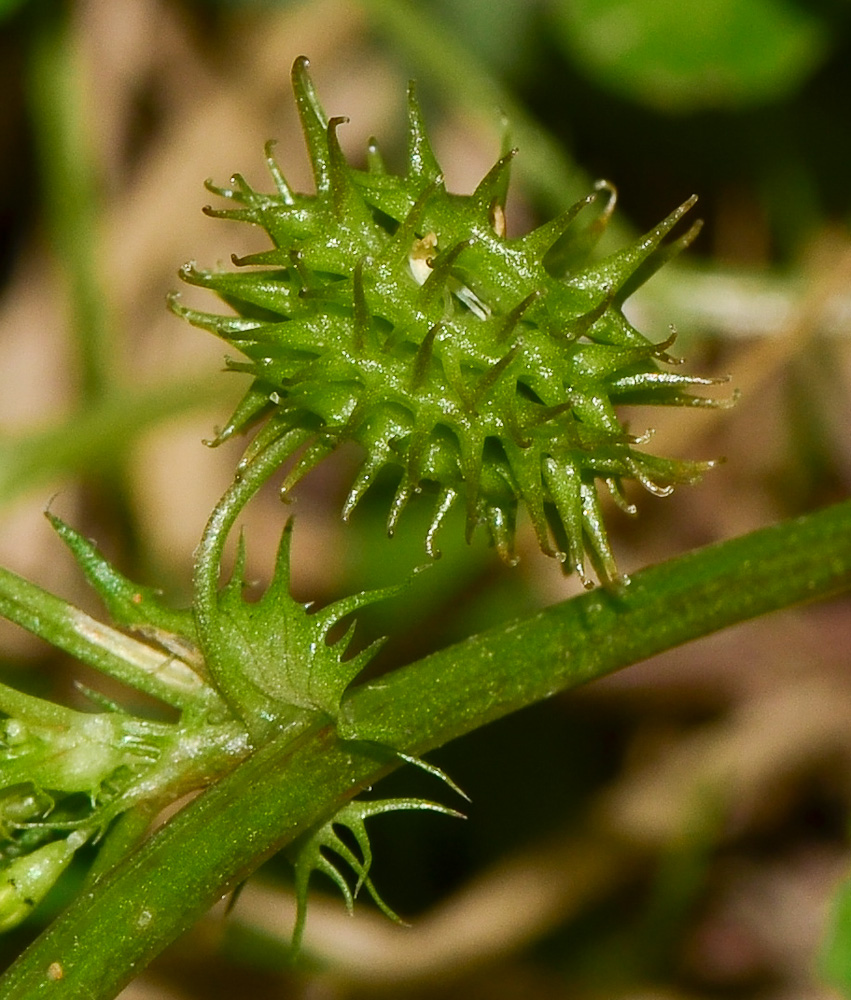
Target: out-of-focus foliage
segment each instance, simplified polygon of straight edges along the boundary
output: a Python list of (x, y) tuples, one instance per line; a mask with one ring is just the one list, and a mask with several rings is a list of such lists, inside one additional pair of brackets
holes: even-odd
[(557, 6), (564, 47), (588, 76), (625, 97), (661, 110), (684, 111), (701, 108), (746, 106), (780, 98), (794, 92), (829, 51), (828, 25), (805, 6), (782, 0), (713, 0), (692, 4), (671, 0), (560, 0)]
[(0, 0), (0, 20), (1, 20), (11, 14), (15, 9), (24, 4), (27, 0)]
[(844, 997), (851, 997), (851, 882), (845, 881), (837, 890), (833, 903), (831, 924), (822, 957), (822, 967), (826, 978), (839, 989)]
[[(130, 578), (185, 583), (193, 549), (208, 509), (232, 474), (233, 456), (202, 449), (229, 405), (198, 380), (221, 364), (221, 348), (164, 313), (165, 292), (177, 285), (176, 270), (193, 253), (203, 267), (267, 245), (255, 230), (238, 249), (223, 223), (219, 244), (200, 211), (205, 176), (224, 185), (233, 170), (245, 169), (252, 184), (263, 184), (262, 141), (275, 137), (287, 162), (302, 145), (288, 108), (287, 69), (297, 54), (310, 56), (330, 114), (350, 113), (341, 136), (361, 150), (370, 132), (385, 135), (401, 119), (400, 88), (415, 76), (439, 156), (449, 175), (462, 178), (469, 164), (471, 189), (499, 153), (499, 104), (478, 96), (501, 89), (562, 156), (566, 176), (607, 177), (621, 192), (618, 215), (645, 231), (675, 204), (697, 191), (706, 228), (667, 283), (665, 268), (634, 298), (643, 327), (664, 339), (675, 322), (691, 366), (734, 375), (742, 404), (722, 417), (711, 415), (689, 439), (683, 423), (655, 423), (660, 452), (726, 457), (726, 465), (702, 485), (650, 509), (638, 525), (612, 515), (612, 540), (625, 571), (814, 507), (851, 491), (851, 6), (843, 1), (681, 3), (675, 11), (666, 0), (624, 4), (633, 20), (635, 47), (613, 52), (588, 26), (612, 9), (601, 0), (313, 0), (305, 3), (75, 0), (67, 29), (90, 90), (87, 116), (97, 126), (98, 266), (114, 308), (112, 393), (84, 409), (78, 396), (78, 353), (65, 326), (68, 290), (56, 280), (45, 185), (30, 107), (36, 9), (52, 5), (0, 0), (0, 481), (19, 506), (0, 524), (2, 562), (64, 593), (73, 587), (39, 513), (54, 491), (60, 512), (115, 553)], [(672, 1000), (824, 1000), (833, 995), (813, 980), (830, 892), (849, 867), (851, 693), (847, 687), (851, 618), (846, 601), (772, 618), (668, 655), (570, 697), (515, 715), (434, 755), (474, 799), (466, 824), (424, 825), (415, 814), (375, 824), (373, 873), (391, 905), (415, 926), (394, 937), (361, 916), (337, 923), (337, 910), (321, 902), (304, 950), (331, 971), (317, 984), (310, 971), (285, 965), (285, 945), (294, 920), (285, 874), (272, 864), (266, 900), (249, 886), (229, 919), (182, 945), (157, 970), (159, 997), (372, 997), (378, 984), (400, 998), (621, 999), (662, 995)], [(496, 566), (485, 546), (452, 545), (462, 525), (447, 525), (444, 556), (406, 595), (363, 613), (364, 646), (380, 633), (396, 633), (376, 661), (385, 668), (565, 595), (560, 575), (551, 575), (532, 542), (515, 570)], [(345, 593), (398, 583), (419, 560), (429, 504), (412, 501), (410, 519), (420, 521), (388, 543), (383, 524), (393, 483), (378, 483), (343, 536), (336, 516), (356, 458), (305, 479), (295, 512), (293, 583), (299, 597), (327, 603)], [(514, 160), (516, 190), (508, 230), (519, 235), (557, 209), (527, 168), (533, 156), (529, 142)], [(66, 695), (76, 671), (15, 638), (3, 662), (5, 681), (34, 684), (51, 670), (55, 688)], [(267, 550), (266, 565), (248, 566), (252, 579), (267, 579), (283, 513), (273, 496), (248, 525), (251, 553)], [(175, 427), (162, 373), (189, 377), (200, 419)], [(848, 986), (848, 907), (839, 906), (828, 963), (832, 978)], [(391, 775), (376, 794), (391, 797), (434, 793), (427, 776)], [(130, 503), (104, 504), (104, 468), (123, 469), (132, 488)], [(684, 80), (684, 96), (659, 94), (655, 66)], [(39, 928), (22, 925), (6, 941), (5, 963)], [(237, 375), (217, 376), (234, 402), (243, 388)], [(62, 881), (44, 912), (56, 911), (68, 897)], [(82, 79), (62, 76), (57, 91), (70, 93)]]

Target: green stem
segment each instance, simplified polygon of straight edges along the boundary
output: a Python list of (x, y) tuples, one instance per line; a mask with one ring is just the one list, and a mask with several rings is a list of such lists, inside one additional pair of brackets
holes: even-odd
[(165, 653), (95, 620), (77, 608), (7, 570), (0, 568), (0, 615), (17, 624), (91, 667), (181, 710), (214, 712), (223, 708), (217, 695), (185, 664)]
[[(674, 560), (638, 573), (621, 595), (596, 590), (525, 619), (496, 628), (354, 690), (345, 704), (344, 727), (364, 740), (390, 741), (397, 748), (416, 755), (524, 706), (700, 636), (793, 604), (832, 596), (851, 586), (851, 501)], [(390, 770), (386, 753), (368, 742), (344, 741), (330, 725), (314, 724), (294, 742), (289, 735), (275, 738), (186, 808), (119, 867), (71, 905), (8, 972), (0, 984), (3, 1000), (71, 999), (108, 1000), (168, 943), (189, 927), (210, 905), (246, 877), (260, 862)]]

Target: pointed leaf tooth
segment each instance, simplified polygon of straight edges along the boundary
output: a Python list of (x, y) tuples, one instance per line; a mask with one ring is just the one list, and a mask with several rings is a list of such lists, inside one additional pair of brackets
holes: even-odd
[(452, 269), (462, 252), (472, 246), (477, 241), (473, 238), (460, 241), (451, 247), (439, 253), (433, 260), (430, 265), (431, 270), (422, 287), (422, 295), (425, 303), (431, 304), (436, 296), (443, 291), (452, 275)]
[(289, 252), (290, 263), (298, 275), (301, 282), (301, 293), (304, 294), (317, 285), (317, 281), (316, 277), (307, 266), (304, 260), (304, 256), (301, 250), (294, 249)]
[(605, 482), (611, 496), (617, 507), (626, 514), (630, 516), (637, 516), (637, 509), (636, 505), (630, 502), (623, 491), (623, 486), (620, 477), (606, 477)]
[(373, 857), (369, 836), (362, 816), (351, 814), (351, 810), (346, 810), (345, 818), (339, 816), (334, 819), (348, 829), (352, 835), (361, 853), (362, 861), (357, 861), (352, 853), (351, 867), (358, 877), (357, 882), (352, 894), (355, 899), (368, 878), (370, 869), (372, 865)]
[(418, 348), (414, 361), (410, 383), (410, 392), (416, 392), (427, 378), (432, 361), (434, 346), (436, 338), (443, 330), (445, 326), (441, 323), (437, 323), (430, 328)]
[(496, 338), (496, 343), (503, 343), (509, 338), (520, 322), (529, 308), (537, 302), (541, 297), (542, 293), (541, 289), (536, 289), (528, 295), (504, 317), (498, 331)]
[(464, 432), (457, 436), (459, 447), (461, 470), (466, 492), (466, 511), (465, 536), (468, 544), (472, 538), (479, 516), (479, 499), (483, 458), (484, 440), (482, 428), (471, 422), (464, 428)]
[(505, 373), (519, 352), (521, 347), (518, 342), (504, 354), (502, 358), (486, 370), (479, 378), (470, 401), (470, 410), (475, 412), (499, 380)]
[(656, 433), (656, 429), (651, 427), (645, 429), (645, 431), (638, 435), (634, 435), (630, 433), (626, 435), (626, 443), (633, 445), (643, 445), (649, 442)]
[(443, 185), (443, 178), (441, 174), (423, 189), (412, 205), (396, 232), (388, 243), (382, 259), (389, 262), (400, 264), (408, 260), (425, 212), (430, 200)]
[(244, 530), (240, 530), (237, 542), (237, 549), (233, 566), (227, 582), (221, 589), (218, 599), (223, 603), (232, 600), (242, 602), (242, 594), (247, 584), (245, 578), (246, 554), (246, 544)]
[[(336, 601), (317, 612), (313, 616), (317, 626), (317, 631), (326, 636), (333, 626), (349, 615), (353, 614), (363, 608), (397, 596), (403, 592), (408, 583), (404, 583), (377, 589), (358, 592)], [(348, 630), (338, 644), (350, 637)], [(384, 642), (382, 637), (378, 642)]]
[(593, 307), (583, 314), (570, 320), (565, 330), (555, 329), (551, 326), (547, 327), (549, 333), (557, 340), (567, 342), (573, 341), (584, 336), (592, 336), (591, 332), (592, 328), (608, 311), (611, 307), (614, 299), (614, 291), (610, 288), (605, 288), (602, 299)]
[(236, 316), (225, 316), (203, 312), (184, 306), (180, 300), (180, 294), (176, 292), (170, 292), (167, 297), (167, 306), (171, 312), (184, 319), (192, 325), (212, 332), (226, 340), (235, 339), (239, 335), (255, 331), (260, 325), (257, 320)]
[(423, 429), (414, 431), (411, 435), (405, 451), (405, 466), (402, 478), (392, 501), (387, 523), (387, 532), (389, 537), (393, 536), (400, 516), (412, 496), (422, 490), (420, 484), (422, 477), (422, 460), (429, 436), (429, 430)]
[(394, 495), (390, 508), (386, 525), (386, 530), (388, 537), (392, 538), (395, 533), (399, 518), (409, 501), (414, 492), (414, 487), (408, 480), (406, 475), (404, 475)]
[(408, 87), (408, 99), (407, 103), (408, 119), (408, 142), (407, 146), (408, 176), (414, 178), (423, 178), (433, 183), (441, 174), (441, 170), (429, 142), (417, 96), (415, 83), (411, 81)]
[(492, 542), (501, 560), (505, 565), (513, 567), (520, 563), (515, 551), (515, 524), (516, 504), (510, 506), (508, 510), (502, 504), (485, 504), (483, 514)]
[[(492, 210), (494, 205), (504, 208), (509, 183), (511, 163), (518, 152), (518, 148), (513, 148), (500, 158), (480, 182), (472, 196), (472, 205), (478, 212), (483, 221), (492, 224)], [(505, 235), (503, 232), (496, 235)]]
[(286, 476), (280, 488), (281, 499), (286, 499), (287, 495), (302, 478), (326, 457), (333, 452), (337, 442), (332, 436), (320, 435), (310, 444), (299, 457), (295, 465)]
[(359, 353), (365, 349), (368, 337), (372, 329), (371, 315), (366, 297), (363, 275), (364, 266), (369, 259), (365, 257), (360, 257), (357, 262), (353, 272), (352, 283), (353, 307), (352, 343), (355, 350)]
[(644, 466), (635, 456), (631, 455), (626, 460), (627, 466), (638, 481), (647, 491), (656, 496), (661, 497), (666, 497), (672, 494), (674, 489), (673, 485), (660, 485), (653, 480)]
[(600, 214), (588, 227), (582, 236), (583, 249), (587, 253), (591, 251), (607, 228), (616, 206), (618, 198), (617, 188), (610, 182), (604, 179), (600, 179), (595, 182), (594, 186), (595, 192), (605, 192), (608, 196), (606, 203)]
[(314, 436), (315, 430), (300, 425), (298, 418), (286, 415), (280, 420), (272, 419), (259, 430), (246, 449), (237, 467), (236, 479), (240, 480), (245, 475), (252, 463), (264, 454), (270, 447), (279, 443), (286, 437), (290, 455), (295, 453)]
[(573, 409), (574, 405), (572, 401), (566, 401), (566, 402), (546, 407), (542, 406), (537, 408), (533, 417), (530, 417), (527, 426), (529, 430), (555, 419), (565, 413), (569, 412)]
[(436, 535), (445, 517), (457, 498), (458, 494), (456, 490), (448, 486), (442, 488), (437, 501), (432, 519), (427, 530), (425, 546), (428, 556), (434, 560), (441, 558), (441, 551), (435, 547), (435, 541)]
[(167, 631), (194, 643), (196, 638), (192, 612), (175, 610), (167, 606), (155, 589), (132, 582), (114, 568), (91, 541), (84, 537), (47, 509), (45, 515), (54, 530), (70, 551), (89, 583), (101, 598), (115, 624), (135, 628), (145, 625), (154, 626), (157, 630)]
[[(327, 630), (322, 634), (318, 629), (315, 650), (309, 659), (306, 677), (301, 683), (309, 702), (312, 707), (323, 711), (332, 718), (339, 716), (341, 700), (346, 690), (376, 654), (386, 640), (382, 637), (352, 656), (344, 656), (356, 628), (356, 623), (352, 622), (341, 639), (331, 645), (326, 644)], [(328, 618), (324, 617), (318, 624), (325, 627)]]
[[(337, 813), (331, 823), (346, 826), (354, 838), (362, 855), (363, 861), (359, 862), (348, 849), (345, 855), (341, 852), (359, 878), (355, 893), (363, 886), (367, 888), (372, 898), (386, 916), (398, 923), (405, 923), (387, 905), (379, 895), (369, 877), (373, 856), (372, 850), (365, 824), (365, 819), (395, 811), (421, 810), (434, 812), (456, 818), (465, 818), (455, 810), (427, 800), (416, 798), (397, 798), (393, 799), (362, 802), (358, 801), (350, 802)], [(432, 770), (430, 765), (425, 765), (426, 769)], [(410, 759), (414, 763), (424, 763)]]
[(257, 213), (255, 209), (215, 209), (209, 205), (204, 205), (201, 210), (204, 215), (210, 218), (253, 224), (257, 224)]
[(241, 267), (248, 266), (263, 266), (267, 265), (278, 266), (285, 263), (282, 257), (281, 251), (275, 246), (274, 248), (267, 250), (239, 256), (232, 254), (231, 258), (232, 262)]
[[(316, 870), (328, 876), (337, 886), (344, 898), (347, 912), (351, 915), (354, 910), (354, 896), (345, 878), (335, 864), (324, 856), (320, 854), (319, 860), (316, 866)], [(337, 853), (356, 870), (359, 863), (354, 855), (338, 837), (335, 844), (326, 845)]]
[(290, 564), (293, 522), (293, 518), (288, 518), (282, 531), (271, 580), (266, 590), (260, 600), (260, 604), (269, 604), (278, 605), (294, 603), (290, 593)]
[[(346, 689), (378, 654), (388, 641), (389, 636), (380, 636), (356, 654), (345, 659), (344, 664), (346, 668), (346, 673), (343, 678)], [(334, 706), (335, 712), (339, 712), (342, 693), (338, 693)]]
[(327, 141), (328, 120), (316, 94), (313, 82), (308, 72), (309, 60), (302, 55), (294, 61), (292, 72), (292, 84), (304, 136), (313, 171), (317, 192), (321, 194), (328, 191), (330, 187), (330, 157)]
[[(607, 534), (601, 504), (595, 484), (583, 482), (581, 486), (583, 513), (583, 525), (586, 538), (591, 542), (588, 551), (600, 580), (606, 587), (618, 589), (629, 581), (619, 573)], [(589, 588), (594, 584), (590, 581), (583, 580), (583, 584)]]
[(345, 500), (341, 515), (344, 522), (349, 520), (355, 508), (360, 502), (382, 468), (387, 464), (388, 454), (386, 448), (378, 451), (370, 452), (358, 470), (355, 480)]
[(543, 471), (548, 491), (557, 511), (566, 539), (568, 549), (565, 565), (566, 569), (577, 573), (584, 587), (589, 588), (593, 585), (587, 576), (584, 563), (583, 510), (581, 472), (573, 462), (565, 458), (558, 460), (550, 456), (544, 460)]
[(274, 149), (277, 144), (276, 140), (268, 140), (265, 144), (264, 149), (265, 157), (268, 168), (274, 182), (279, 195), (284, 204), (291, 206), (295, 204), (295, 200), (294, 195), (282, 171), (274, 154)]
[(370, 174), (379, 176), (387, 174), (387, 168), (376, 139), (371, 136), (368, 141), (367, 148), (367, 169)]
[(663, 341), (654, 344), (652, 353), (655, 358), (662, 363), (674, 366), (682, 365), (686, 359), (681, 357), (671, 355), (668, 350), (676, 342), (678, 335), (678, 331), (672, 323), (669, 328), (670, 332), (669, 336)]
[(340, 145), (336, 129), (342, 124), (349, 123), (350, 119), (345, 116), (337, 116), (329, 120), (327, 131), (327, 138), (329, 153), (329, 180), (335, 214), (338, 221), (345, 221), (348, 207), (351, 203), (352, 197), (359, 198), (350, 178), (349, 172), (350, 168)]
[[(214, 272), (207, 269), (199, 268), (196, 260), (190, 260), (181, 265), (178, 271), (179, 278), (188, 284), (199, 287), (208, 287), (214, 278)], [(178, 299), (179, 295), (174, 292), (168, 294), (168, 299)]]
[(555, 218), (517, 239), (511, 241), (512, 246), (523, 252), (531, 263), (536, 264), (542, 260), (550, 249), (560, 240), (581, 210), (593, 202), (597, 197), (594, 193), (575, 203)]
[(666, 405), (677, 405), (712, 408), (727, 408), (736, 402), (735, 392), (731, 399), (716, 399), (709, 397), (695, 396), (679, 391), (693, 387), (712, 386), (729, 382), (729, 377), (706, 377), (681, 375), (673, 372), (650, 371), (608, 380), (607, 385), (611, 393), (620, 395), (642, 393), (641, 401), (648, 404), (656, 402)]
[(697, 201), (697, 196), (693, 195), (671, 213), (661, 222), (632, 245), (607, 257), (592, 268), (587, 268), (571, 279), (567, 283), (578, 287), (589, 288), (606, 286), (615, 289), (616, 296), (634, 273), (660, 246), (664, 238)]
[(231, 178), (231, 183), (239, 200), (247, 204), (251, 204), (255, 201), (256, 193), (248, 183), (242, 174), (237, 172)]
[(410, 925), (393, 910), (384, 900), (378, 892), (372, 881), (368, 876), (364, 876), (362, 883), (366, 888), (371, 898), (375, 904), (384, 915), (393, 922), (401, 926), (406, 927)]
[[(427, 800), (416, 798), (404, 798), (398, 799), (371, 801), (360, 804), (366, 807), (365, 814), (370, 816), (394, 810), (410, 810), (419, 809), (432, 811), (457, 818), (467, 818), (461, 813), (448, 807)], [(395, 750), (394, 754), (407, 763), (438, 779), (467, 802), (472, 802), (471, 798), (463, 790), (443, 769), (419, 757)]]
[(244, 432), (269, 412), (273, 405), (269, 399), (268, 388), (260, 387), (255, 383), (242, 398), (228, 421), (223, 428), (215, 430), (215, 436), (211, 439), (205, 439), (201, 442), (208, 447), (217, 447), (235, 434)]
[(617, 192), (615, 186), (604, 180), (599, 180), (594, 185), (595, 193), (592, 197), (596, 200), (598, 193), (604, 191), (608, 193), (607, 201), (599, 215), (583, 229), (566, 231), (547, 251), (543, 265), (551, 276), (562, 278), (568, 277), (574, 270), (582, 268), (607, 227), (617, 201)]
[(227, 188), (216, 185), (211, 178), (207, 178), (204, 182), (204, 188), (209, 192), (225, 199), (238, 201), (242, 200), (238, 192), (231, 188)]
[(506, 452), (518, 492), (524, 503), (533, 526), (539, 546), (545, 554), (563, 562), (564, 554), (552, 546), (548, 524), (544, 507), (545, 493), (543, 476), (545, 467), (539, 452), (533, 448), (520, 449), (509, 443), (506, 447)]
[(686, 233), (676, 239), (661, 245), (641, 264), (636, 269), (624, 283), (618, 293), (618, 301), (623, 302), (666, 264), (690, 246), (702, 230), (704, 223), (703, 219), (697, 219)]

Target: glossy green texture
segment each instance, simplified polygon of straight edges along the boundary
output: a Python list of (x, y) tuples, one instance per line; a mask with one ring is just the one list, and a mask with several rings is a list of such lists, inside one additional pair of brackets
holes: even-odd
[[(519, 708), (705, 634), (767, 612), (837, 594), (851, 586), (851, 503), (846, 503), (687, 555), (638, 573), (621, 595), (598, 590), (476, 636), (349, 693), (343, 706), (351, 727), (419, 754)], [(96, 886), (96, 892), (80, 896), (0, 979), (3, 1000), (106, 1000), (116, 995), (148, 961), (272, 853), (329, 820), (355, 793), (371, 785), (396, 764), (372, 743), (342, 739), (338, 727), (317, 720), (294, 741), (287, 733), (273, 738), (183, 810)], [(51, 981), (47, 971), (53, 961), (62, 961), (63, 979)]]
[[(140, 635), (138, 640), (103, 624), (6, 571), (0, 571), (0, 611), (48, 641), (122, 681), (159, 698), (181, 711), (178, 722), (155, 722), (135, 717), (93, 690), (83, 690), (102, 711), (80, 712), (0, 685), (0, 932), (25, 919), (84, 842), (106, 836), (105, 859), (91, 878), (96, 881), (136, 845), (157, 812), (180, 795), (213, 783), (269, 738), (294, 740), (308, 727), (338, 719), (343, 694), (375, 652), (377, 643), (348, 656), (353, 621), (343, 636), (328, 642), (331, 629), (363, 606), (398, 592), (399, 588), (355, 594), (316, 611), (295, 601), (289, 593), (290, 524), (284, 529), (272, 582), (258, 601), (245, 601), (244, 544), (227, 585), (212, 592), (207, 615), (171, 609), (153, 588), (136, 585), (114, 569), (93, 544), (52, 514), (46, 515), (109, 610), (113, 622)], [(325, 847), (340, 848), (369, 892), (379, 899), (368, 877), (370, 857), (363, 819), (392, 808), (447, 810), (415, 798), (384, 803), (350, 803), (328, 823), (315, 829), (292, 852), (300, 888), (297, 936), (303, 927), (310, 871), (336, 871), (321, 852)], [(225, 498), (226, 517), (211, 547), (214, 558), (254, 481), (243, 480)], [(361, 862), (335, 836), (333, 825), (348, 825), (362, 849)], [(399, 757), (445, 778), (437, 769), (400, 753)], [(54, 839), (69, 829), (75, 830), (75, 838)], [(375, 752), (396, 760), (390, 749)]]
[[(399, 482), (387, 517), (390, 534), (411, 497), (427, 489), (438, 495), (425, 546), (436, 556), (435, 532), (455, 501), (465, 503), (467, 537), (483, 523), (504, 560), (512, 561), (517, 507), (527, 509), (543, 551), (563, 562), (589, 584), (586, 556), (604, 582), (618, 576), (604, 525), (597, 484), (603, 480), (621, 507), (634, 513), (621, 483), (634, 478), (653, 493), (667, 494), (675, 484), (693, 482), (711, 463), (662, 459), (642, 451), (617, 414), (617, 404), (716, 405), (688, 391), (713, 381), (671, 371), (670, 340), (655, 344), (629, 325), (620, 307), (632, 291), (697, 233), (697, 226), (667, 245), (663, 240), (694, 202), (692, 198), (633, 245), (591, 264), (587, 257), (614, 209), (614, 190), (606, 184), (546, 225), (522, 237), (506, 236), (503, 210), (514, 149), (503, 155), (470, 197), (448, 194), (427, 137), (412, 87), (409, 91), (407, 169), (404, 175), (389, 174), (374, 143), (369, 146), (366, 171), (348, 166), (336, 137), (343, 118), (325, 118), (303, 59), (293, 69), (293, 86), (316, 182), (315, 195), (292, 192), (270, 150), (267, 156), (276, 194), (259, 194), (237, 175), (229, 188), (213, 188), (233, 206), (208, 213), (262, 226), (274, 248), (236, 261), (246, 272), (210, 272), (189, 264), (180, 273), (187, 282), (216, 291), (238, 314), (222, 316), (190, 310), (172, 299), (173, 310), (224, 338), (249, 360), (229, 365), (252, 376), (251, 388), (217, 440), (259, 426), (242, 468), (281, 439), (303, 454), (284, 482), (285, 491), (342, 442), (353, 440), (363, 447), (364, 459), (342, 511), (347, 518), (383, 469), (392, 467)], [(579, 215), (602, 194), (607, 204), (587, 226)]]
[(330, 643), (327, 636), (334, 626), (360, 608), (398, 592), (399, 588), (354, 594), (312, 612), (310, 604), (300, 604), (291, 597), (289, 565), (292, 521), (283, 530), (272, 581), (258, 601), (246, 601), (243, 592), (247, 585), (244, 578), (245, 548), (241, 538), (235, 568), (228, 583), (214, 596), (210, 615), (199, 616), (201, 641), (206, 666), (234, 713), (244, 720), (250, 732), (259, 739), (268, 738), (269, 730), (298, 725), (309, 713), (337, 719), (343, 693), (377, 651), (381, 639), (354, 655), (346, 655), (356, 626), (353, 620), (342, 637)]

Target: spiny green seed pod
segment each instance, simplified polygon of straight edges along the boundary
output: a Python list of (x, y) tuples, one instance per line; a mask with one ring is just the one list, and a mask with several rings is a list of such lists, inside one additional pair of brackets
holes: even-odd
[[(425, 545), (434, 556), (437, 526), (460, 496), (466, 505), (467, 538), (483, 522), (503, 559), (513, 563), (516, 508), (526, 507), (542, 549), (587, 580), (586, 552), (604, 582), (618, 577), (606, 532), (596, 482), (602, 480), (623, 510), (635, 512), (623, 493), (622, 480), (635, 479), (654, 494), (668, 494), (675, 484), (694, 482), (712, 463), (662, 459), (641, 451), (616, 412), (617, 404), (717, 405), (688, 391), (715, 381), (671, 372), (670, 340), (655, 344), (630, 326), (621, 304), (661, 263), (692, 241), (700, 225), (666, 245), (663, 240), (694, 202), (692, 198), (636, 243), (593, 264), (586, 256), (614, 208), (614, 190), (607, 184), (547, 224), (520, 238), (506, 236), (504, 207), (513, 150), (503, 155), (470, 196), (449, 195), (426, 135), (413, 88), (409, 88), (407, 168), (404, 175), (389, 174), (374, 142), (370, 142), (365, 171), (349, 166), (336, 137), (344, 118), (326, 118), (302, 57), (293, 67), (293, 86), (317, 188), (309, 196), (292, 191), (267, 145), (267, 159), (277, 193), (260, 194), (236, 174), (230, 188), (207, 187), (235, 206), (207, 214), (262, 226), (274, 248), (233, 262), (247, 271), (222, 273), (185, 265), (183, 280), (216, 291), (237, 313), (230, 317), (198, 312), (171, 301), (176, 313), (224, 338), (249, 360), (228, 365), (253, 377), (252, 385), (215, 443), (260, 424), (243, 460), (243, 468), (281, 438), (302, 453), (283, 485), (285, 492), (335, 447), (352, 439), (366, 454), (342, 511), (346, 519), (384, 467), (396, 467), (401, 476), (387, 518), (391, 535), (411, 496), (431, 488), (438, 497)], [(609, 201), (595, 222), (579, 230), (574, 219), (605, 190)]]

